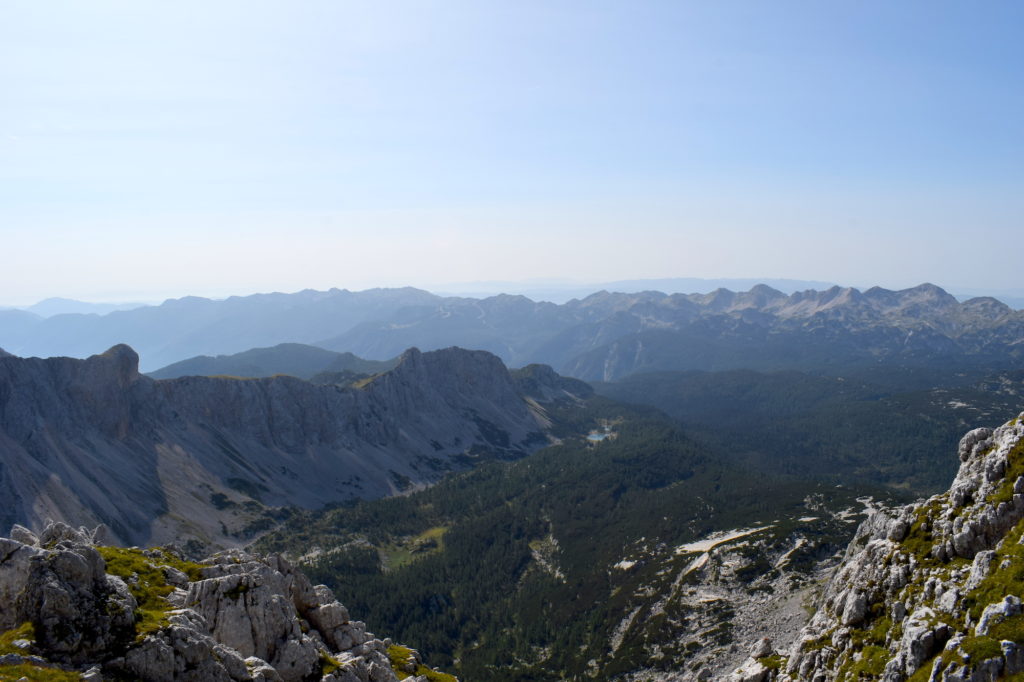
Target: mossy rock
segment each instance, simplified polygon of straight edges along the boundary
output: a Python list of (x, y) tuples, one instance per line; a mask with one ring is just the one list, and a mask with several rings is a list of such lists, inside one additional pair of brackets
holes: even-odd
[(457, 678), (452, 675), (436, 671), (419, 663), (414, 673), (406, 670), (411, 660), (412, 652), (409, 648), (397, 645), (390, 645), (387, 650), (388, 655), (392, 668), (399, 680), (403, 680), (416, 676), (424, 676), (431, 682), (458, 682)]
[(106, 572), (124, 580), (138, 605), (135, 615), (136, 637), (141, 640), (148, 634), (169, 625), (167, 615), (171, 608), (167, 598), (175, 589), (166, 582), (164, 567), (174, 568), (184, 573), (193, 581), (201, 579), (201, 565), (193, 562), (186, 562), (162, 550), (156, 550), (157, 557), (150, 556), (141, 549), (106, 546), (98, 546), (97, 550), (106, 562)]

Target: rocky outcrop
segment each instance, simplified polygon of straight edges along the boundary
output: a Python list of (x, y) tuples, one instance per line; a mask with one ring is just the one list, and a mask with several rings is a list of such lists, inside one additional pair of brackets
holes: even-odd
[[(258, 557), (238, 551), (225, 552), (198, 563), (188, 563), (168, 550), (138, 550), (95, 545), (96, 534), (57, 523), (49, 526), (38, 536), (16, 526), (9, 539), (0, 537), (0, 677), (29, 669), (76, 672), (95, 682), (105, 679), (132, 679), (147, 682), (205, 681), (328, 682), (395, 682), (397, 666), (406, 678), (424, 682), (428, 678), (407, 674), (428, 672), (416, 655), (412, 671), (406, 671), (409, 650), (378, 639), (360, 622), (353, 620), (327, 587), (311, 585), (306, 577), (279, 556)], [(429, 671), (432, 676), (455, 681), (452, 677)]]
[(949, 491), (921, 503), (897, 509), (876, 509), (861, 527), (819, 601), (817, 611), (779, 671), (768, 671), (763, 679), (825, 681), (845, 679), (872, 679), (888, 681), (923, 680), (951, 682), (995, 680), (1024, 672), (1024, 617), (1021, 606), (1024, 584), (1024, 415), (996, 429), (977, 429), (966, 434), (959, 444), (960, 469)]
[(87, 527), (104, 523), (118, 542), (145, 544), (192, 539), (204, 547), (232, 547), (278, 521), (272, 507), (291, 505), (312, 508), (357, 498), (377, 498), (433, 482), (449, 471), (465, 469), (482, 458), (518, 458), (547, 443), (541, 425), (500, 360), (488, 353), (454, 348), (426, 353), (409, 349), (393, 369), (352, 388), (314, 384), (287, 376), (245, 380), (222, 377), (190, 377), (157, 381), (138, 373), (138, 354), (124, 344), (85, 360), (0, 357), (0, 499), (0, 525), (19, 523), (39, 530), (49, 518)]

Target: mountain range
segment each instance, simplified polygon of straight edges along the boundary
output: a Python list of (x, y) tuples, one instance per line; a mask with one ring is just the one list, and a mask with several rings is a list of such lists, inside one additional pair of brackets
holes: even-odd
[[(498, 358), (485, 352), (450, 349), (425, 353), (412, 349), (402, 354), (395, 367), (354, 388), (315, 384), (287, 376), (253, 379), (191, 377), (158, 381), (138, 373), (138, 355), (122, 344), (89, 359), (0, 357), (0, 491), (5, 502), (0, 511), (0, 525), (19, 523), (39, 529), (49, 519), (87, 525), (105, 524), (120, 543), (194, 541), (205, 547), (235, 545), (276, 521), (272, 508), (287, 505), (313, 508), (354, 499), (394, 494), (438, 480), (445, 472), (463, 469), (486, 458), (519, 458), (545, 444), (543, 410), (536, 399), (526, 396)], [(556, 377), (530, 371), (534, 390), (559, 393)]]
[[(437, 296), (414, 288), (273, 294), (214, 301), (190, 298), (104, 315), (1, 313), (0, 357), (0, 527), (22, 523), (0, 545), (0, 680), (8, 668), (158, 679), (449, 679), (424, 665), (425, 657), (368, 634), (333, 597), (356, 609), (372, 628), (429, 650), (430, 663), (474, 680), (769, 681), (878, 679), (893, 682), (991, 680), (1024, 675), (1024, 553), (1024, 415), (993, 429), (1024, 400), (1024, 315), (991, 298), (958, 299), (928, 284), (901, 291), (841, 289), (784, 293), (767, 286), (693, 294), (599, 292), (561, 305), (502, 295), (481, 299)], [(151, 374), (140, 373), (140, 354), (123, 342), (88, 358), (18, 356), (85, 354), (86, 345), (107, 338), (140, 344)], [(960, 463), (951, 489), (906, 507), (892, 507), (943, 488)], [(122, 550), (111, 544), (168, 544), (180, 549)], [(288, 563), (293, 560), (326, 588), (315, 588)], [(233, 549), (250, 543), (265, 559)], [(187, 560), (227, 549), (201, 563)]]
[(962, 303), (939, 287), (927, 284), (904, 290), (834, 288), (785, 294), (762, 284), (740, 293), (722, 289), (707, 294), (619, 293), (600, 292), (559, 305), (506, 294), (483, 299), (441, 297), (416, 289), (335, 290), (234, 297), (222, 301), (188, 298), (106, 315), (59, 315), (45, 319), (20, 311), (0, 311), (0, 346), (18, 355), (83, 357), (98, 348), (126, 342), (141, 351), (146, 372), (198, 355), (224, 355), (288, 342), (308, 344), (373, 360), (387, 360), (414, 346), (426, 350), (457, 346), (492, 352), (511, 367), (543, 362), (562, 374), (589, 380), (609, 381), (638, 372), (657, 370), (793, 369), (832, 373), (879, 364), (1014, 368), (1024, 365), (1024, 314), (992, 298), (974, 298)]
[[(861, 496), (866, 515), (845, 550), (834, 545), (855, 518), (853, 491), (813, 489), (735, 472), (725, 495), (716, 496), (727, 470), (712, 466), (696, 444), (634, 411), (608, 421), (610, 406), (594, 399), (583, 422), (597, 418), (604, 439), (566, 439), (546, 456), (492, 463), (414, 495), (293, 518), (263, 544), (302, 547), (307, 568), (353, 595), (372, 616), (442, 644), (453, 634), (466, 639), (450, 662), (473, 680), (564, 680), (784, 682), (876, 680), (882, 682), (1015, 680), (1024, 672), (1024, 603), (1020, 598), (1024, 563), (1024, 413), (999, 428), (968, 431), (956, 450), (961, 467), (948, 491), (900, 508)], [(320, 682), (457, 682), (427, 665), (419, 652), (374, 635), (340, 603), (329, 585), (316, 585), (279, 553), (260, 556), (235, 549), (192, 561), (171, 547), (144, 549), (112, 546), (105, 526), (91, 530), (48, 522), (37, 534), (16, 524), (0, 546), (0, 679), (100, 682), (104, 679)], [(534, 367), (521, 382), (558, 391), (575, 384), (551, 380), (550, 370)], [(450, 523), (400, 538), (394, 536), (440, 520)], [(569, 398), (550, 407), (553, 415), (580, 399)], [(340, 544), (308, 548), (310, 536)]]

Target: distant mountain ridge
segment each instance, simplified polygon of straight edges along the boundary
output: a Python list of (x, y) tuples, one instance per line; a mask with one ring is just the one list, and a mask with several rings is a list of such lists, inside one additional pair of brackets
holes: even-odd
[(306, 290), (292, 294), (272, 293), (216, 300), (194, 297), (168, 300), (158, 306), (149, 306), (101, 315), (66, 314), (45, 318), (20, 310), (0, 310), (0, 346), (15, 355), (44, 357), (65, 356), (84, 358), (101, 348), (126, 343), (139, 351), (144, 359), (143, 371), (150, 371), (193, 356), (228, 354), (287, 342), (310, 343), (338, 334), (366, 320), (388, 318), (403, 307), (433, 302), (437, 297), (425, 291), (405, 289), (373, 289), (356, 293), (345, 290), (314, 291)]
[(350, 353), (335, 352), (303, 344), (285, 343), (269, 348), (258, 348), (231, 355), (211, 356), (200, 356), (178, 362), (147, 374), (154, 379), (168, 379), (186, 376), (215, 376), (222, 375), (255, 378), (284, 374), (307, 380), (323, 373), (348, 373), (368, 375), (389, 370), (396, 365), (398, 358), (388, 361), (365, 360)]
[(513, 367), (542, 362), (562, 373), (588, 380), (613, 380), (636, 372), (656, 370), (791, 369), (826, 372), (881, 363), (979, 365), (1016, 369), (1024, 364), (1024, 311), (1016, 311), (993, 298), (975, 298), (962, 302), (935, 285), (925, 284), (906, 290), (835, 288), (786, 294), (761, 284), (744, 293), (721, 289), (705, 294), (668, 294), (652, 291), (630, 294), (600, 292), (559, 305), (504, 294), (484, 299), (442, 297), (412, 288), (270, 294), (215, 301), (191, 298), (104, 316), (61, 315), (43, 320), (20, 311), (0, 311), (0, 345), (16, 355), (83, 355), (89, 350), (123, 341), (141, 349), (149, 370), (196, 355), (226, 354), (288, 342), (308, 344), (373, 360), (391, 359), (410, 346), (429, 349), (457, 346), (489, 351)]
[(286, 376), (246, 380), (201, 377), (155, 380), (138, 373), (138, 355), (124, 344), (85, 360), (0, 357), (0, 500), (0, 526), (18, 523), (40, 529), (48, 519), (88, 525), (106, 524), (118, 540), (129, 544), (194, 538), (207, 547), (231, 545), (274, 520), (265, 506), (294, 505), (312, 508), (358, 498), (375, 498), (435, 481), (448, 471), (464, 469), (480, 459), (520, 457), (547, 443), (533, 403), (529, 403), (499, 359), (487, 353), (453, 348), (423, 354), (414, 348), (403, 354), (395, 368), (377, 376), (360, 389), (315, 384)]
[(636, 372), (653, 370), (794, 369), (825, 371), (885, 362), (1020, 365), (1024, 351), (1024, 312), (1015, 311), (993, 299), (977, 298), (961, 303), (937, 286), (927, 284), (899, 292), (876, 287), (863, 292), (849, 288), (799, 292), (788, 296), (763, 284), (739, 293), (721, 289), (708, 294), (668, 295), (658, 292), (627, 294), (602, 292), (559, 306), (508, 295), (481, 300), (447, 300), (435, 307), (407, 308), (387, 323), (367, 322), (319, 345), (327, 348), (346, 349), (365, 357), (383, 357), (414, 341), (425, 347), (459, 342), (492, 351), (513, 366), (530, 362), (547, 363), (563, 374), (589, 380), (613, 380)]

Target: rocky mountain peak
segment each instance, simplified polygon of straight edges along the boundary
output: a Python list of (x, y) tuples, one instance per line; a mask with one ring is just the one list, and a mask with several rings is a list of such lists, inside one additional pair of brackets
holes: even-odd
[(895, 509), (875, 508), (860, 528), (818, 603), (816, 613), (787, 657), (748, 662), (732, 679), (745, 681), (870, 679), (888, 682), (993, 680), (1024, 673), (1024, 614), (1021, 591), (1024, 557), (1024, 414), (997, 429), (979, 428), (965, 434), (958, 447), (960, 469), (948, 491), (912, 505)]
[(126, 344), (118, 344), (99, 355), (93, 356), (87, 360), (95, 364), (104, 363), (109, 365), (113, 370), (118, 380), (124, 386), (139, 377), (139, 354)]
[(158, 381), (138, 373), (138, 354), (121, 344), (83, 361), (69, 358), (4, 358), (0, 366), (0, 523), (41, 527), (48, 518), (87, 526), (105, 522), (119, 542), (145, 544), (186, 537), (209, 547), (233, 546), (275, 520), (270, 507), (293, 505), (314, 508), (334, 502), (391, 495), (438, 479), (449, 471), (464, 469), (483, 457), (520, 458), (547, 443), (542, 424), (498, 358), (486, 352), (452, 348), (424, 353), (410, 348), (395, 369), (381, 373), (358, 388), (320, 385), (285, 376), (251, 379), (194, 376)]
[(4, 349), (0, 348), (0, 358), (7, 357), (14, 357), (13, 355), (5, 351)]
[(991, 320), (996, 320), (1014, 312), (1011, 307), (992, 297), (975, 297), (962, 302), (962, 306), (966, 312)]
[(923, 298), (930, 298), (939, 301), (950, 303), (957, 303), (955, 298), (941, 287), (931, 283), (924, 283), (908, 289), (903, 292), (909, 296), (913, 296)]
[(588, 398), (593, 395), (594, 391), (590, 385), (580, 380), (563, 377), (557, 374), (550, 366), (541, 364), (533, 364), (512, 372), (513, 381), (521, 394), (539, 403), (544, 403), (565, 400), (576, 400)]

